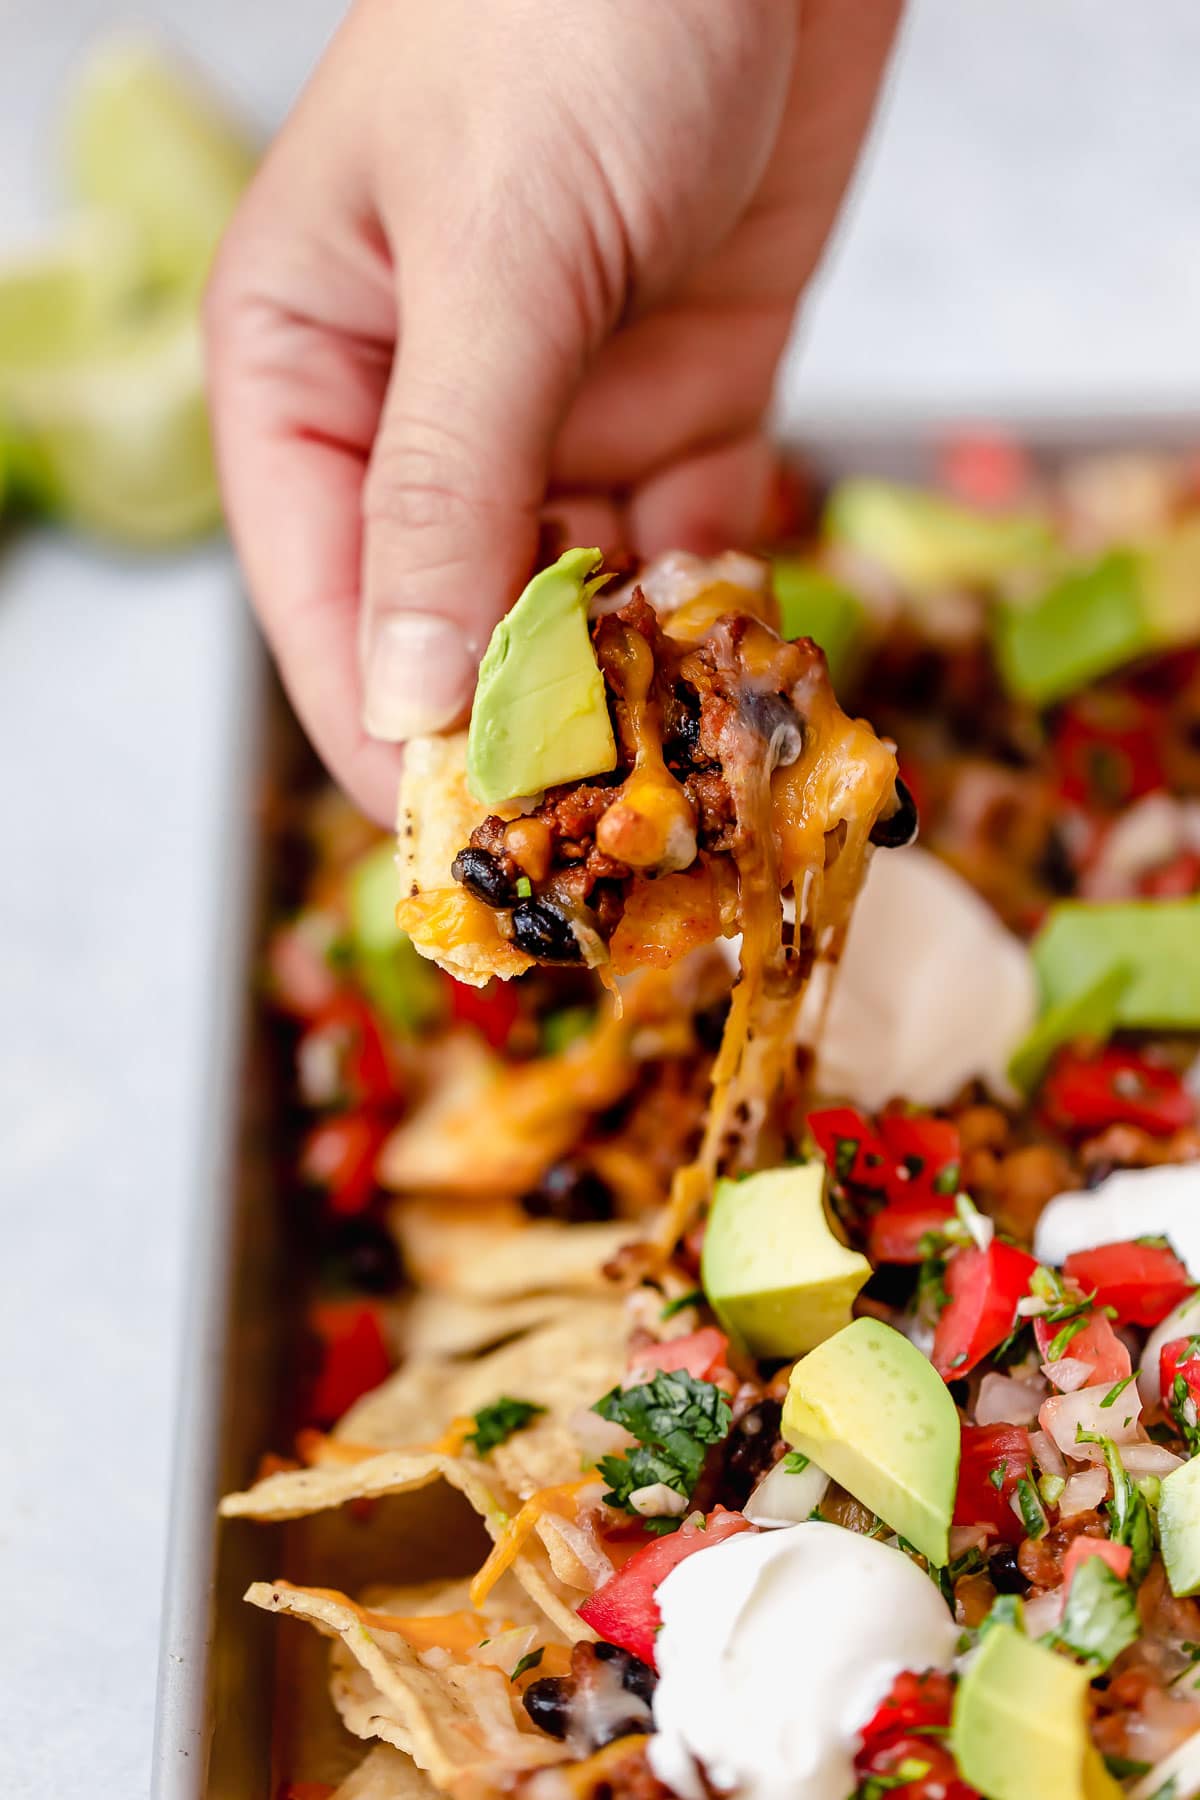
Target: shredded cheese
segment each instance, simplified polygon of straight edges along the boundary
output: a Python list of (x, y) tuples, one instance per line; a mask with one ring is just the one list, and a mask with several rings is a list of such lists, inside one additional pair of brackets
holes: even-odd
[(490, 1553), (471, 1583), (470, 1594), (472, 1605), (481, 1606), (497, 1581), (512, 1565), (524, 1544), (544, 1515), (574, 1511), (577, 1497), (582, 1490), (596, 1485), (596, 1476), (589, 1476), (540, 1490), (524, 1502), (517, 1514), (508, 1521)]

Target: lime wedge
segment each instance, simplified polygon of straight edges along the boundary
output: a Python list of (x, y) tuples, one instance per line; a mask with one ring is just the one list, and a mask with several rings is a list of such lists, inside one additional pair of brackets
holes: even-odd
[(220, 510), (206, 411), (199, 326), (190, 308), (129, 329), (84, 356), (6, 376), (0, 396), (13, 446), (16, 483), (34, 502), (100, 536), (134, 546), (154, 547), (195, 536), (217, 524)]
[(147, 273), (141, 235), (129, 219), (99, 211), (72, 219), (28, 249), (6, 256), (0, 266), (0, 392), (6, 371), (81, 352), (131, 312), (143, 290)]
[(218, 239), (255, 165), (255, 148), (248, 133), (192, 71), (165, 57), (151, 39), (131, 37), (112, 41), (92, 56), (82, 71), (66, 110), (65, 155), (68, 184), (76, 202), (122, 213), (143, 232), (154, 278), (177, 291), (198, 292)]

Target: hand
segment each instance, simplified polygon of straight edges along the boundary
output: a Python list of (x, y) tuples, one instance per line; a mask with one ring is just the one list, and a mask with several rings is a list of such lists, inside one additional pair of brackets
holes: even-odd
[(262, 623), (300, 716), (331, 769), (366, 809), (391, 822), (403, 739), (455, 724), (467, 711), (481, 649), (531, 569), (542, 517), (560, 518), (567, 540), (651, 554), (673, 545), (704, 551), (755, 539), (764, 522), (773, 469), (760, 429), (798, 296), (828, 235), (869, 115), (901, 0), (358, 0), (252, 186), (218, 259), (206, 311), (215, 429), (229, 518)]

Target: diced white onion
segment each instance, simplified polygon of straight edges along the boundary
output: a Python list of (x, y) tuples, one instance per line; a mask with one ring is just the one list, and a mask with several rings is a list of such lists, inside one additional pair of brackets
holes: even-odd
[(1081, 1359), (1065, 1357), (1053, 1362), (1046, 1362), (1041, 1365), (1042, 1371), (1051, 1385), (1063, 1393), (1075, 1392), (1086, 1385), (1093, 1371), (1092, 1365)]
[(1043, 1471), (1054, 1476), (1065, 1477), (1067, 1473), (1067, 1465), (1058, 1447), (1045, 1431), (1039, 1430), (1032, 1433), (1030, 1438), (1031, 1448), (1036, 1462)]
[(1024, 1602), (1023, 1613), (1025, 1631), (1028, 1637), (1035, 1640), (1043, 1635), (1056, 1629), (1060, 1622), (1065, 1596), (1061, 1588), (1037, 1594)]
[(1067, 1518), (1083, 1512), (1096, 1509), (1107, 1496), (1109, 1483), (1107, 1469), (1102, 1466), (1074, 1474), (1068, 1480), (1058, 1502), (1058, 1510), (1061, 1518)]
[(1044, 1396), (1028, 1384), (1009, 1376), (994, 1372), (983, 1376), (975, 1408), (975, 1421), (981, 1425), (1004, 1423), (1027, 1425), (1035, 1420)]
[(609, 1454), (620, 1454), (631, 1447), (636, 1441), (629, 1432), (615, 1422), (604, 1419), (589, 1408), (578, 1408), (569, 1415), (567, 1425), (585, 1457), (594, 1462)]
[(971, 1549), (986, 1550), (991, 1534), (988, 1526), (951, 1527), (949, 1534), (949, 1556), (951, 1563)]
[(1105, 1383), (1084, 1388), (1075, 1392), (1054, 1395), (1043, 1404), (1039, 1414), (1040, 1424), (1065, 1456), (1078, 1461), (1103, 1462), (1103, 1447), (1100, 1443), (1081, 1441), (1080, 1432), (1108, 1438), (1118, 1444), (1134, 1442), (1137, 1436), (1141, 1405), (1135, 1384), (1131, 1384), (1108, 1407), (1103, 1404), (1115, 1384)]
[(1161, 1397), (1160, 1360), (1162, 1348), (1174, 1339), (1200, 1333), (1200, 1290), (1181, 1301), (1153, 1331), (1147, 1341), (1142, 1357), (1137, 1385), (1146, 1408), (1157, 1404)]
[(787, 1456), (775, 1464), (757, 1484), (744, 1508), (745, 1516), (760, 1527), (775, 1528), (805, 1522), (824, 1497), (829, 1485), (830, 1477), (811, 1460), (803, 1470), (795, 1472), (786, 1469)]
[(473, 1661), (499, 1667), (510, 1679), (520, 1660), (534, 1648), (538, 1634), (538, 1627), (533, 1625), (515, 1627), (502, 1631), (467, 1652)]
[(1130, 1475), (1137, 1476), (1153, 1475), (1163, 1477), (1182, 1465), (1186, 1460), (1165, 1447), (1151, 1442), (1129, 1444), (1121, 1451), (1122, 1464)]
[(630, 1493), (629, 1502), (631, 1509), (643, 1517), (681, 1517), (687, 1511), (688, 1501), (686, 1497), (664, 1483), (660, 1482), (641, 1487)]

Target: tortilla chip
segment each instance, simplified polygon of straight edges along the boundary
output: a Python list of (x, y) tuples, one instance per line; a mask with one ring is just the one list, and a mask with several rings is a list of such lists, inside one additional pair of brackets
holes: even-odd
[(330, 1800), (430, 1800), (437, 1791), (427, 1775), (417, 1767), (410, 1756), (386, 1744), (380, 1743), (360, 1762), (356, 1769), (339, 1784)]
[[(346, 1723), (357, 1735), (378, 1736), (409, 1755), (441, 1790), (453, 1793), (487, 1777), (492, 1787), (498, 1773), (509, 1776), (562, 1761), (571, 1754), (566, 1746), (538, 1731), (526, 1720), (508, 1676), (494, 1666), (453, 1658), (435, 1667), (435, 1652), (413, 1648), (400, 1633), (384, 1629), (373, 1615), (368, 1621), (345, 1596), (278, 1583), (254, 1583), (245, 1599), (267, 1611), (289, 1613), (339, 1641), (343, 1650), (334, 1653), (333, 1696)], [(443, 1585), (435, 1596), (427, 1589), (428, 1611), (444, 1611), (448, 1592)], [(506, 1617), (515, 1603), (510, 1587), (496, 1604), (496, 1617)]]
[(397, 831), (401, 898), (396, 920), (419, 951), (464, 983), (480, 987), (494, 976), (507, 980), (532, 966), (532, 959), (500, 935), (491, 911), (452, 880), (451, 863), (490, 810), (473, 800), (466, 782), (467, 735), (465, 731), (447, 736), (413, 738), (406, 745), (398, 808)]
[(648, 1235), (651, 1227), (632, 1221), (574, 1224), (529, 1219), (514, 1206), (461, 1211), (429, 1199), (399, 1201), (390, 1209), (390, 1221), (413, 1279), (423, 1287), (464, 1298), (494, 1301), (550, 1291), (601, 1292), (608, 1288), (603, 1265), (628, 1243)]
[(399, 1358), (455, 1357), (482, 1352), (553, 1317), (567, 1304), (561, 1296), (542, 1294), (490, 1301), (465, 1299), (458, 1296), (417, 1290), (404, 1298), (398, 1311), (393, 1341)]

